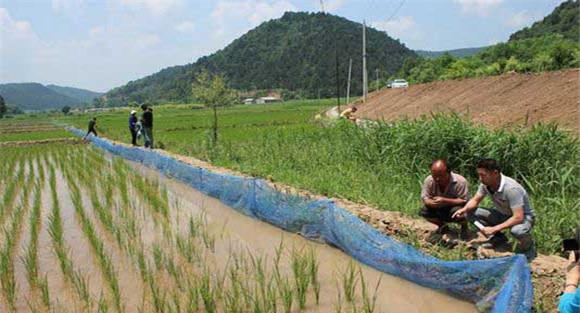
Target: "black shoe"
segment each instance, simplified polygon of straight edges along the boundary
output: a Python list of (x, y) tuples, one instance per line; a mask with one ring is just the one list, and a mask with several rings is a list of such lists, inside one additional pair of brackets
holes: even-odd
[(488, 249), (492, 249), (504, 244), (508, 241), (506, 236), (502, 233), (497, 233), (491, 237), (485, 242), (480, 246), (483, 248)]

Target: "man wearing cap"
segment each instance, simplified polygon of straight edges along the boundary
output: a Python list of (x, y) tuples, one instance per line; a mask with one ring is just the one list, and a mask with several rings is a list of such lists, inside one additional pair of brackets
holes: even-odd
[(420, 215), (432, 223), (438, 226), (436, 233), (443, 234), (447, 228), (447, 223), (452, 222), (459, 222), (461, 225), (461, 237), (466, 238), (468, 230), (466, 219), (452, 219), (452, 215), (458, 210), (462, 208), (468, 200), (468, 182), (464, 177), (451, 171), (445, 159), (436, 159), (431, 164), (430, 168), (431, 174), (424, 181), (421, 193), (421, 199), (424, 205), (420, 211)]
[[(506, 242), (508, 238), (501, 232), (507, 228), (518, 241), (516, 252), (524, 254), (529, 261), (536, 257), (536, 247), (531, 233), (535, 220), (535, 215), (526, 190), (515, 180), (502, 174), (500, 166), (495, 159), (482, 159), (477, 165), (476, 169), (481, 183), (475, 196), (461, 209), (454, 213), (453, 218), (462, 218), (466, 217), (470, 220), (479, 222), (485, 226), (479, 230), (490, 239), (481, 246), (485, 248), (494, 248)], [(487, 196), (491, 198), (493, 205), (491, 209), (479, 207), (480, 202)]]
[(132, 139), (132, 144), (133, 146), (137, 146), (137, 120), (138, 122), (135, 109), (130, 112), (129, 121), (129, 129), (131, 133)]

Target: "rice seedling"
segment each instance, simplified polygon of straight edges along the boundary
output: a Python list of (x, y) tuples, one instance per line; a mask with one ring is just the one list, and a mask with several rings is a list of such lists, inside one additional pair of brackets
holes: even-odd
[(292, 306), (294, 298), (294, 289), (291, 282), (289, 278), (285, 277), (280, 277), (277, 284), (278, 288), (279, 296), (282, 302), (282, 306), (284, 313), (290, 313), (292, 310)]
[(213, 282), (210, 269), (206, 267), (204, 269), (198, 285), (198, 291), (204, 305), (205, 312), (211, 313), (215, 313), (217, 310), (217, 304), (215, 295), (216, 291)]
[(299, 309), (302, 310), (305, 308), (307, 297), (307, 293), (308, 287), (310, 283), (311, 275), (309, 271), (309, 264), (307, 256), (303, 255), (302, 251), (298, 251), (295, 249), (293, 249), (291, 255), (291, 265), (294, 276), (294, 289)]
[(342, 297), (341, 288), (337, 280), (336, 284), (337, 294), (337, 300), (334, 308), (334, 312), (337, 313), (342, 313), (343, 304)]
[(40, 183), (35, 183), (34, 200), (31, 214), (29, 219), (30, 229), (30, 240), (22, 260), (25, 265), (29, 284), (34, 287), (37, 286), (38, 279), (38, 266), (37, 262), (38, 258), (37, 253), (38, 241), (40, 222), (41, 190)]
[(50, 293), (48, 285), (48, 281), (46, 276), (45, 276), (38, 281), (39, 288), (41, 291), (41, 298), (44, 305), (49, 312), (51, 311), (51, 306)]
[(97, 307), (97, 312), (100, 313), (108, 313), (109, 311), (108, 303), (103, 295), (101, 295), (98, 302)]
[(350, 303), (353, 303), (355, 299), (356, 286), (359, 278), (356, 270), (356, 266), (353, 262), (349, 262), (347, 268), (341, 273), (343, 293), (346, 301)]
[(190, 280), (187, 293), (187, 310), (190, 312), (194, 312), (198, 311), (199, 307), (199, 292), (197, 286), (194, 281)]
[(165, 312), (165, 309), (167, 305), (166, 300), (166, 293), (160, 289), (154, 278), (151, 275), (149, 281), (149, 285), (152, 295), (154, 308), (156, 313), (161, 313)]
[(364, 313), (373, 313), (375, 309), (377, 297), (378, 289), (380, 285), (382, 277), (382, 276), (379, 278), (375, 287), (374, 292), (371, 298), (367, 290), (367, 288), (362, 271), (359, 266), (359, 273), (361, 288), (362, 298), (363, 304), (362, 304)]
[(319, 304), (320, 296), (320, 290), (321, 286), (320, 282), (318, 278), (318, 269), (319, 265), (317, 259), (316, 253), (315, 253), (314, 249), (311, 248), (308, 253), (307, 256), (308, 268), (309, 270), (311, 283), (314, 291), (315, 297), (315, 301), (317, 305)]

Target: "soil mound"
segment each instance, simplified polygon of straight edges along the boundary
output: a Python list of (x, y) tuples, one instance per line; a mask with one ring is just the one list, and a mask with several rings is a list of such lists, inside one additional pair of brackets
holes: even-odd
[(402, 118), (416, 118), (426, 114), (442, 112), (455, 112), (466, 115), (475, 122), (495, 127), (512, 126), (516, 124), (529, 126), (541, 122), (555, 122), (564, 128), (580, 132), (580, 68), (567, 70), (532, 74), (510, 73), (498, 76), (447, 81), (441, 81), (423, 84), (411, 85), (406, 89), (384, 89), (370, 94), (365, 105), (358, 101), (359, 106), (358, 117), (373, 119), (395, 120)]

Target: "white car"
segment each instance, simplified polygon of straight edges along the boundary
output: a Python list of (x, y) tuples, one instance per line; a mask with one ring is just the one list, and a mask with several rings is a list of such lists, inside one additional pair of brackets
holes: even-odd
[(396, 79), (391, 82), (391, 88), (408, 88), (409, 84), (406, 80), (402, 79)]

